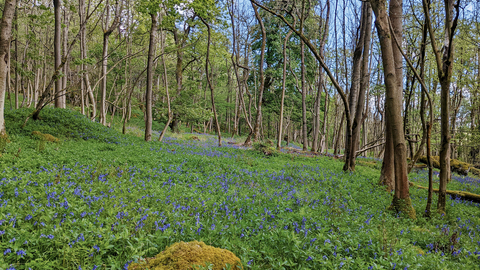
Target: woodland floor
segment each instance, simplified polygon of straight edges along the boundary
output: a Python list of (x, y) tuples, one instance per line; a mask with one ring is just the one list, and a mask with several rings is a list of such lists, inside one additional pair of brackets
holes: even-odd
[[(7, 112), (6, 117), (10, 143), (0, 145), (0, 253), (0, 269), (125, 269), (132, 261), (154, 256), (175, 242), (196, 240), (233, 251), (241, 260), (246, 269), (480, 269), (480, 204), (448, 198), (446, 215), (435, 214), (430, 220), (423, 217), (427, 193), (423, 189), (411, 188), (412, 203), (417, 213), (417, 220), (411, 220), (387, 210), (393, 196), (377, 185), (381, 162), (373, 158), (359, 157), (355, 173), (342, 172), (343, 162), (328, 156), (304, 155), (295, 148), (266, 156), (261, 152), (239, 146), (242, 138), (227, 139), (222, 147), (218, 147), (215, 136), (203, 134), (167, 134), (163, 142), (142, 142), (140, 126), (130, 125), (128, 136), (117, 132), (118, 125), (110, 129), (88, 120), (78, 113), (67, 110), (44, 108), (41, 121), (29, 121), (25, 129), (20, 127), (30, 110), (24, 109)], [(480, 180), (472, 176), (455, 176), (447, 188), (480, 194)], [(425, 187), (427, 180), (427, 171), (419, 170), (409, 176), (410, 181)], [(32, 134), (34, 130), (57, 137), (60, 142), (50, 142)], [(433, 179), (438, 187), (437, 173)]]

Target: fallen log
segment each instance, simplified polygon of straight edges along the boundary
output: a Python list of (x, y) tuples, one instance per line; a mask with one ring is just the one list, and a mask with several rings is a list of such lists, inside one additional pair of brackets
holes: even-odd
[[(446, 190), (446, 193), (456, 198), (459, 198), (463, 200), (471, 201), (476, 203), (480, 203), (480, 195), (468, 192), (462, 191)], [(420, 189), (428, 190), (428, 187), (424, 187), (411, 182), (409, 183), (412, 185)], [(437, 193), (440, 191), (437, 189), (433, 189), (433, 192)]]
[[(451, 165), (451, 171), (457, 173), (461, 175), (467, 176), (469, 172), (478, 176), (480, 176), (480, 170), (476, 168), (471, 164), (454, 159), (450, 159)], [(432, 164), (434, 168), (440, 169), (440, 167), (439, 156), (431, 156), (432, 160)], [(417, 161), (422, 163), (427, 164), (427, 157), (425, 156), (421, 156)]]

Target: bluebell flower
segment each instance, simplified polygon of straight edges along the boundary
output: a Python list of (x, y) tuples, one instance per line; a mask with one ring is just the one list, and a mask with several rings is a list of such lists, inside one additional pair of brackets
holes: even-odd
[(22, 259), (25, 254), (26, 256), (26, 252), (24, 250), (20, 250), (18, 251), (17, 251), (16, 255), (17, 253), (17, 255), (22, 257)]

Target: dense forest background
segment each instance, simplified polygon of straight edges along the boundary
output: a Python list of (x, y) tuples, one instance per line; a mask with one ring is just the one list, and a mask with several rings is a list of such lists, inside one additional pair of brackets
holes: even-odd
[[(348, 125), (352, 125), (356, 106), (361, 110), (356, 125), (360, 127), (356, 154), (382, 158), (385, 150), (385, 87), (380, 45), (371, 10), (369, 20), (362, 1), (239, 1), (235, 0), (155, 1), (112, 0), (96, 1), (20, 1), (16, 3), (7, 58), (9, 62), (6, 83), (6, 100), (12, 101), (5, 110), (24, 107), (43, 108), (47, 103), (59, 107), (70, 107), (105, 125), (111, 125), (113, 115), (121, 115), (126, 122), (133, 117), (145, 117), (146, 133), (151, 132), (149, 120), (155, 130), (162, 130), (166, 124), (173, 132), (185, 127), (194, 132), (220, 132), (225, 136), (247, 136), (254, 140), (265, 139), (278, 140), (280, 129), (282, 133), (281, 139), (301, 143), (304, 149), (337, 155), (342, 154), (346, 146)], [(426, 148), (422, 140), (429, 117), (433, 120), (431, 130), (431, 156), (438, 156), (441, 149), (441, 84), (432, 40), (441, 53), (446, 35), (445, 3), (404, 0), (402, 6), (400, 43), (406, 56), (421, 73), (432, 107), (422, 92), (421, 84), (406, 61), (402, 60), (402, 114), (407, 156), (412, 159), (419, 148)], [(480, 163), (480, 99), (480, 7), (478, 1), (458, 1), (451, 12), (456, 24), (453, 35), (453, 66), (449, 94), (450, 157), (474, 164)], [(347, 114), (339, 87), (348, 95), (355, 93)], [(435, 40), (426, 36), (426, 3)], [(336, 82), (331, 80), (315, 54), (321, 56)], [(311, 41), (306, 47), (299, 34)], [(367, 51), (363, 51), (366, 38), (370, 43)], [(276, 16), (261, 6), (276, 12)], [(214, 129), (218, 118), (219, 130)], [(294, 27), (294, 33), (285, 22)]]

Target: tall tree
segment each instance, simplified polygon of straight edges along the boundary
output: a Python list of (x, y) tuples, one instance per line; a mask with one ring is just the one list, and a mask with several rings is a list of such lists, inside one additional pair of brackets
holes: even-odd
[[(54, 52), (55, 70), (58, 70), (61, 64), (62, 60), (61, 51), (62, 51), (61, 40), (61, 31), (62, 33), (61, 24), (62, 24), (61, 17), (61, 4), (60, 0), (54, 0), (54, 15), (55, 19), (54, 42)], [(62, 84), (63, 80), (59, 77), (55, 82), (55, 108), (64, 108), (62, 100), (63, 86)]]
[(211, 29), (210, 25), (204, 18), (200, 17), (200, 18), (207, 28), (207, 48), (205, 64), (206, 80), (211, 93), (211, 98), (212, 110), (214, 114), (214, 118), (217, 136), (218, 136), (218, 145), (222, 147), (221, 138), (220, 123), (219, 123), (215, 104), (214, 95), (214, 88), (212, 82), (211, 75), (209, 71), (210, 59), (209, 60), (210, 55), (211, 35)]
[(257, 5), (251, 0), (251, 3), (255, 13), (255, 16), (260, 26), (262, 37), (261, 50), (259, 70), (259, 76), (260, 84), (258, 90), (258, 99), (257, 110), (255, 120), (255, 124), (253, 128), (253, 134), (250, 132), (244, 144), (249, 145), (253, 136), (253, 140), (256, 141), (260, 138), (260, 129), (262, 118), (262, 102), (265, 85), (264, 66), (265, 53), (266, 41), (266, 32), (264, 24), (262, 19), (258, 11)]
[(394, 154), (395, 182), (395, 191), (392, 203), (392, 207), (398, 212), (402, 212), (412, 218), (416, 217), (415, 211), (411, 204), (409, 192), (409, 188), (407, 170), (406, 147), (403, 129), (403, 120), (401, 115), (402, 99), (402, 91), (398, 88), (395, 59), (393, 48), (393, 41), (390, 33), (389, 18), (386, 9), (386, 4), (385, 0), (370, 0), (371, 5), (376, 17), (375, 23), (380, 43), (382, 57), (382, 61), (384, 73), (384, 81), (386, 89), (385, 106), (387, 115), (389, 122), (386, 128), (391, 130), (393, 136)]
[[(430, 14), (430, 4), (427, 0), (423, 0), (423, 6), (432, 48), (436, 60), (438, 77), (441, 87), (441, 132), (440, 155), (440, 175), (439, 196), (437, 206), (439, 212), (444, 213), (446, 209), (446, 185), (450, 178), (450, 136), (449, 121), (450, 89), (454, 59), (454, 45), (453, 40), (458, 21), (460, 4), (460, 0), (455, 5), (453, 0), (444, 0), (445, 18), (445, 36), (442, 51), (438, 50)], [(456, 13), (454, 18), (454, 8)]]
[(286, 71), (287, 63), (287, 43), (290, 37), (293, 32), (290, 30), (287, 34), (284, 40), (283, 47), (283, 67), (282, 86), (282, 90), (280, 108), (279, 124), (277, 140), (277, 150), (280, 150), (281, 146), (281, 142), (283, 141), (282, 135), (283, 125), (284, 103), (285, 97), (286, 83), (287, 75)]
[(106, 99), (107, 95), (107, 77), (108, 57), (109, 37), (118, 26), (120, 24), (121, 4), (118, 0), (116, 0), (114, 17), (109, 27), (110, 19), (110, 14), (111, 8), (109, 4), (109, 0), (106, 0), (104, 22), (102, 25), (103, 29), (103, 46), (102, 50), (101, 71), (101, 82), (100, 87), (101, 91), (100, 108), (100, 112), (99, 119), (101, 124), (106, 126), (107, 110), (107, 103)]
[(0, 22), (0, 137), (7, 137), (4, 115), (5, 105), (5, 97), (7, 86), (7, 73), (9, 69), (8, 64), (8, 53), (10, 48), (10, 44), (12, 31), (12, 23), (16, 8), (16, 0), (6, 0), (4, 6), (2, 18)]
[(158, 26), (158, 15), (155, 11), (150, 13), (151, 21), (151, 27), (150, 32), (149, 47), (147, 63), (147, 78), (145, 98), (146, 117), (145, 118), (145, 141), (150, 141), (152, 134), (152, 123), (153, 121), (152, 108), (153, 90), (152, 92), (153, 84), (154, 62), (156, 43), (156, 37)]

